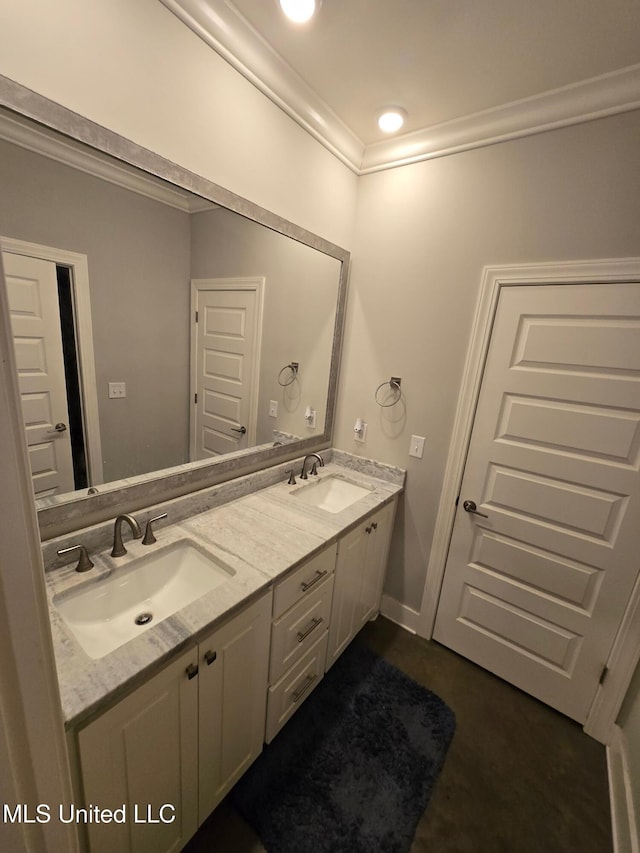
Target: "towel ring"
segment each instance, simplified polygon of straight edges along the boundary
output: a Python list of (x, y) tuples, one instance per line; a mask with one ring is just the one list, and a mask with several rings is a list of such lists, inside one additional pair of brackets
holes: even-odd
[[(292, 362), (281, 369), (278, 375), (278, 384), (282, 387), (287, 387), (293, 383), (298, 373), (299, 367), (299, 362)], [(287, 381), (282, 381), (281, 379), (282, 375), (288, 370), (290, 370), (292, 375)]]
[[(376, 390), (375, 395), (375, 400), (378, 405), (383, 408), (391, 407), (397, 404), (401, 398), (401, 378), (396, 377), (392, 377), (389, 381), (381, 383)], [(396, 392), (393, 400), (388, 403), (382, 403), (379, 396), (381, 389), (388, 387), (388, 386)]]

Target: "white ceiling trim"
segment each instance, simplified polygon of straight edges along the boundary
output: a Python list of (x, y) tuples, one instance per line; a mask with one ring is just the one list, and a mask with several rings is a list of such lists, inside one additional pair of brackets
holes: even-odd
[(366, 146), (298, 74), (276, 53), (255, 28), (227, 0), (160, 0), (163, 4), (246, 78), (358, 175), (365, 174), (492, 144), (639, 108), (640, 104), (640, 64), (525, 99), (503, 105)]
[(365, 174), (497, 143), (640, 108), (640, 64), (528, 98), (429, 127), (366, 147), (359, 174)]
[(236, 9), (222, 0), (160, 0), (163, 4), (246, 78), (353, 171), (358, 172), (364, 151), (364, 144), (264, 39)]

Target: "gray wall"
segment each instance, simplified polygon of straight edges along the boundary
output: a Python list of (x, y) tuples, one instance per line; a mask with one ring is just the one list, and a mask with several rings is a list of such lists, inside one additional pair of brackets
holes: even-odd
[[(336, 446), (407, 468), (407, 486), (394, 540), (386, 593), (414, 610), (419, 610), (470, 331), (484, 266), (640, 255), (640, 111), (514, 141), (365, 176), (360, 181), (336, 437)], [(400, 375), (407, 408), (379, 409), (372, 398), (377, 385), (392, 375)], [(356, 415), (369, 422), (367, 444), (355, 445), (352, 428)], [(427, 437), (422, 461), (408, 456), (411, 434)]]
[[(224, 209), (218, 209), (192, 216), (192, 278), (265, 276), (265, 290), (258, 409), (257, 444), (273, 441), (273, 429), (304, 438), (323, 431), (327, 396), (336, 304), (341, 264), (335, 259)], [(293, 360), (300, 363), (299, 375), (292, 384), (283, 389), (277, 382), (279, 371)], [(316, 431), (307, 428), (303, 413), (307, 405), (317, 410)], [(269, 400), (278, 401), (278, 418), (268, 416)], [(282, 382), (290, 377), (289, 371), (284, 371)]]
[[(97, 387), (105, 482), (174, 465), (188, 461), (189, 332), (189, 272), (190, 254), (189, 215), (9, 144), (0, 141), (0, 235), (84, 254), (88, 257)], [(108, 382), (126, 381), (126, 399), (108, 399)]]

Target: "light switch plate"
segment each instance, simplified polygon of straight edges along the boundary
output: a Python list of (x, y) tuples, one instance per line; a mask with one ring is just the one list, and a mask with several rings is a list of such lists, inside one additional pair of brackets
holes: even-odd
[(414, 457), (421, 458), (423, 457), (424, 447), (425, 441), (425, 437), (420, 436), (412, 435), (410, 445), (409, 455)]
[(126, 382), (108, 382), (108, 394), (109, 398), (122, 398), (126, 397)]
[(276, 418), (278, 414), (278, 402), (274, 400), (270, 400), (269, 405), (269, 417)]

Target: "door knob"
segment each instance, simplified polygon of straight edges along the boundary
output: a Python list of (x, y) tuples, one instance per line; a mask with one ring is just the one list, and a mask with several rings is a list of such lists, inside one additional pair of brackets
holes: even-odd
[(476, 503), (472, 500), (465, 500), (463, 503), (463, 509), (467, 512), (471, 514), (475, 514), (488, 519), (488, 515), (477, 511), (477, 507)]
[(47, 431), (48, 434), (59, 433), (65, 432), (67, 429), (66, 423), (58, 422), (53, 429)]
[(242, 435), (246, 434), (247, 431), (245, 426), (244, 425), (239, 428), (231, 428), (233, 432), (234, 431), (239, 433)]

